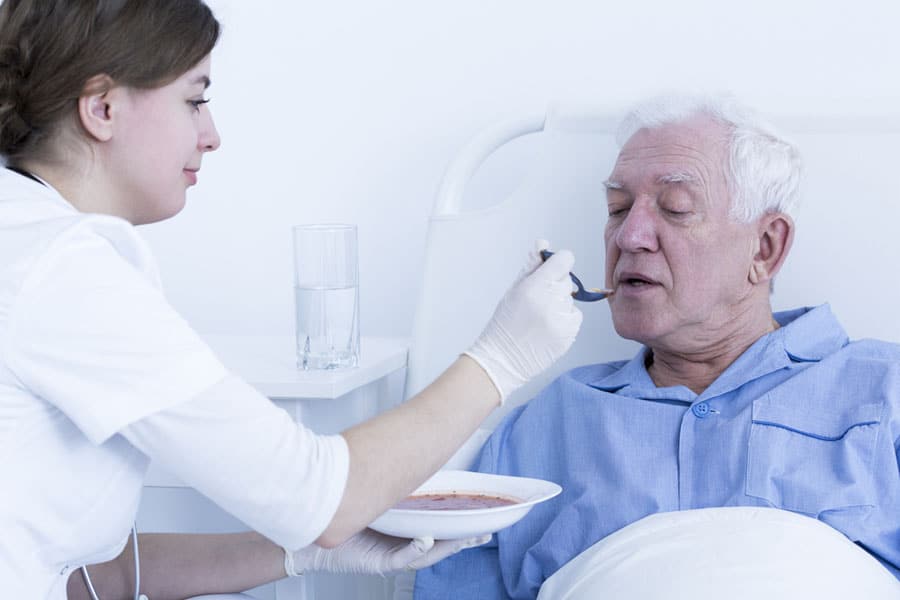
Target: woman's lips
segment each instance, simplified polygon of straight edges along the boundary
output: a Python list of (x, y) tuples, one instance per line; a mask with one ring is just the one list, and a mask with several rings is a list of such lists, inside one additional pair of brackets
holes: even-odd
[(197, 170), (184, 169), (183, 172), (188, 179), (189, 185), (195, 185), (197, 182)]

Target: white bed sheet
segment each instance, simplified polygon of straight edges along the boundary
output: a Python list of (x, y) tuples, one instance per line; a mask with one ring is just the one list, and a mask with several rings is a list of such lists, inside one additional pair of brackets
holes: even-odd
[(604, 598), (639, 600), (686, 598), (693, 600), (745, 599), (794, 600), (806, 598), (851, 600), (859, 598), (870, 600), (900, 600), (900, 582), (875, 559), (834, 529), (815, 519), (777, 509), (752, 507), (727, 507), (663, 513), (648, 516), (608, 536), (573, 559), (546, 581), (538, 595), (538, 600), (582, 600)]

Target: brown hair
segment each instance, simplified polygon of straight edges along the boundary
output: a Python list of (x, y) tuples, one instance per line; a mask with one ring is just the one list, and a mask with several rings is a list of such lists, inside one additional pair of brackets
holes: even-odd
[(62, 123), (74, 113), (87, 81), (96, 75), (105, 74), (116, 84), (141, 89), (155, 88), (169, 83), (198, 63), (211, 52), (219, 36), (219, 23), (202, 0), (3, 0), (0, 10), (0, 153), (12, 165), (25, 160), (46, 158), (50, 150), (47, 146)]

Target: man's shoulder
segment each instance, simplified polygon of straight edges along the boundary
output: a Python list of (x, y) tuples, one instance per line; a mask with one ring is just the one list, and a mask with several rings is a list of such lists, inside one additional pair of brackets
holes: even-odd
[(896, 364), (900, 363), (900, 344), (888, 341), (876, 339), (867, 338), (852, 341), (847, 344), (836, 353), (837, 356), (849, 361), (856, 361), (876, 363)]
[(817, 306), (799, 308), (775, 313), (775, 317), (787, 333), (784, 338), (785, 348), (790, 354), (818, 361), (824, 359), (828, 362), (835, 360), (875, 361), (900, 359), (900, 344), (884, 340), (868, 338), (853, 340), (841, 325), (829, 304), (825, 303)]
[(900, 394), (897, 390), (900, 383), (900, 344), (876, 339), (862, 339), (849, 342), (811, 367), (798, 382), (828, 390), (853, 390), (851, 396), (859, 398), (872, 397), (883, 394), (900, 403)]

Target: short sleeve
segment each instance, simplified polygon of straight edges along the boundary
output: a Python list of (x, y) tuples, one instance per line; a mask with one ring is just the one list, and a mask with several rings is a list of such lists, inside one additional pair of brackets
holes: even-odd
[(126, 258), (146, 251), (142, 247), (133, 252), (119, 240), (115, 243), (90, 228), (85, 226), (52, 244), (33, 266), (9, 313), (9, 337), (5, 346), (6, 362), (23, 387), (59, 408), (95, 443), (101, 443), (125, 425), (160, 410), (192, 398), (226, 376), (226, 370), (205, 343), (173, 309), (153, 280), (155, 265), (139, 265)]
[(286, 412), (239, 378), (230, 375), (195, 398), (135, 422), (119, 432), (138, 449), (246, 524), (282, 546), (294, 550), (307, 546), (323, 533), (333, 518), (343, 497), (349, 469), (349, 449), (342, 435), (320, 435), (293, 421)]

